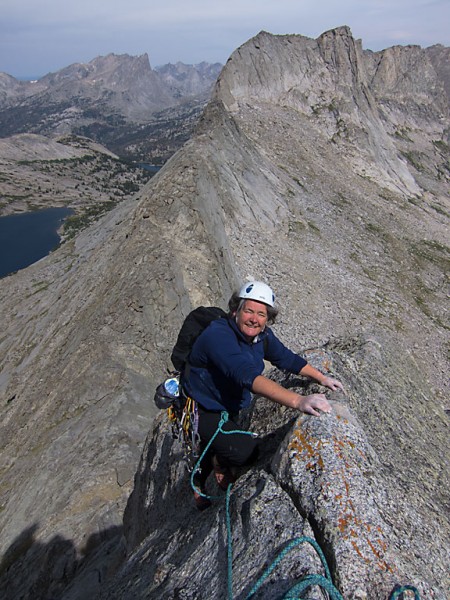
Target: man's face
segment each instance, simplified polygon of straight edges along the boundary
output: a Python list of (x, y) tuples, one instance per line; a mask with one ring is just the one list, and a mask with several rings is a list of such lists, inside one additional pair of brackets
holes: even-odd
[(252, 300), (245, 300), (245, 301), (241, 309), (236, 314), (236, 323), (240, 331), (248, 338), (253, 338), (263, 331), (266, 325), (268, 316), (267, 313), (267, 306), (263, 303)]

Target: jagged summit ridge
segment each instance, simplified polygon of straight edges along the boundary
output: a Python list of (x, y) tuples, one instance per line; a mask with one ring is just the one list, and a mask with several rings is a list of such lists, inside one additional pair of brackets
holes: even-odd
[(112, 53), (105, 56), (98, 56), (88, 63), (74, 63), (54, 73), (50, 73), (38, 80), (43, 83), (61, 83), (68, 80), (86, 79), (94, 83), (98, 80), (102, 80), (106, 82), (110, 80), (112, 85), (117, 84), (124, 86), (127, 81), (126, 75), (129, 73), (133, 76), (138, 73), (142, 76), (152, 72), (148, 54), (144, 54), (136, 57), (125, 54), (119, 55)]
[[(395, 147), (391, 136), (406, 128), (420, 130), (433, 128), (430, 132), (438, 139), (446, 138), (446, 125), (448, 118), (448, 99), (443, 91), (443, 83), (433, 65), (430, 53), (417, 47), (409, 48), (392, 48), (378, 53), (364, 52), (360, 42), (354, 40), (348, 27), (342, 27), (323, 34), (316, 40), (297, 35), (273, 36), (264, 31), (235, 51), (222, 72), (215, 88), (214, 97), (223, 102), (229, 110), (234, 111), (242, 104), (265, 102), (290, 107), (312, 119), (331, 142), (345, 145), (353, 168), (362, 176), (375, 177), (386, 186), (413, 195), (420, 195), (420, 191)], [(368, 172), (367, 162), (379, 172)], [(372, 154), (367, 161), (361, 160), (361, 155)]]
[(110, 54), (98, 57), (86, 64), (76, 63), (33, 82), (20, 81), (0, 72), (0, 136), (5, 137), (25, 133), (32, 133), (53, 137), (72, 134), (93, 139), (123, 159), (141, 163), (163, 164), (188, 138), (208, 99), (213, 85), (221, 68), (220, 64), (187, 65), (180, 63), (152, 69), (147, 55), (136, 56)]

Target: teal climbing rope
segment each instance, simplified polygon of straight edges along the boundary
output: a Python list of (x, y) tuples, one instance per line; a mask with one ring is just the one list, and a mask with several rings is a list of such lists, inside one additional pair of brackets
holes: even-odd
[[(199, 470), (201, 462), (217, 435), (220, 433), (227, 435), (239, 433), (252, 436), (255, 435), (251, 432), (239, 430), (235, 430), (227, 431), (223, 430), (223, 426), (228, 420), (228, 413), (223, 411), (216, 431), (209, 441), (194, 467), (191, 474), (190, 481), (192, 489), (200, 495), (208, 499), (221, 499), (221, 496), (212, 496), (204, 493), (195, 485), (194, 478), (195, 474)], [(233, 600), (232, 557), (232, 538), (230, 512), (230, 500), (232, 484), (229, 484), (227, 489), (226, 498), (226, 503), (227, 541), (228, 539), (227, 548), (228, 576), (228, 599)]]
[(402, 586), (396, 586), (389, 597), (388, 600), (394, 600), (398, 598), (404, 594), (404, 592), (408, 591), (412, 591), (414, 594), (414, 599), (416, 600), (420, 600), (420, 596), (418, 591), (414, 586), (410, 585), (406, 585)]
[(201, 496), (210, 499), (221, 499), (221, 496), (211, 496), (204, 493), (195, 485), (194, 478), (196, 472), (200, 469), (200, 465), (209, 448), (219, 433), (226, 435), (237, 434), (241, 434), (253, 436), (255, 435), (251, 432), (240, 430), (236, 430), (226, 431), (222, 429), (223, 425), (227, 422), (229, 417), (227, 411), (222, 411), (220, 420), (217, 428), (214, 434), (209, 441), (195, 465), (192, 471), (190, 478), (190, 483), (193, 490)]
[(289, 553), (298, 546), (304, 543), (308, 543), (313, 546), (319, 556), (325, 571), (325, 577), (318, 574), (308, 575), (301, 579), (283, 598), (283, 600), (298, 598), (311, 586), (317, 585), (328, 592), (331, 600), (343, 600), (342, 596), (332, 582), (328, 565), (324, 555), (320, 547), (315, 540), (306, 536), (293, 539), (269, 566), (251, 589), (245, 600), (247, 600), (253, 596), (282, 560)]

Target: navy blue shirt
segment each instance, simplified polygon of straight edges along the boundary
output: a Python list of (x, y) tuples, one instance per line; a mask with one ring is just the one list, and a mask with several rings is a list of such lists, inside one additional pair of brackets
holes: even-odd
[(227, 318), (221, 318), (212, 322), (201, 334), (194, 343), (189, 360), (190, 368), (183, 379), (184, 391), (206, 409), (217, 411), (226, 410), (232, 414), (238, 413), (240, 409), (248, 407), (251, 400), (251, 390), (254, 379), (264, 372), (264, 359), (280, 369), (297, 374), (308, 362), (287, 348), (275, 335), (270, 328), (266, 328), (253, 342), (249, 342), (238, 328), (234, 320)]

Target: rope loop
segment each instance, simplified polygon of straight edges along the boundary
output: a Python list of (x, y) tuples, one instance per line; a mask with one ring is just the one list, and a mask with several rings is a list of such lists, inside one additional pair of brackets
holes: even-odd
[(325, 577), (316, 574), (304, 576), (283, 598), (283, 600), (298, 598), (298, 594), (303, 592), (313, 585), (318, 585), (328, 592), (331, 600), (344, 600), (340, 593), (334, 585), (331, 578), (331, 574), (325, 557), (320, 547), (315, 540), (306, 536), (293, 539), (269, 566), (251, 589), (245, 600), (251, 598), (261, 586), (287, 554), (300, 545), (306, 542), (313, 546), (319, 556), (325, 571)]
[(392, 592), (388, 599), (389, 600), (394, 600), (398, 598), (403, 595), (404, 592), (408, 591), (412, 591), (414, 594), (414, 599), (416, 600), (420, 600), (420, 597), (419, 592), (414, 586), (410, 585), (402, 585), (404, 586), (397, 585)]
[(219, 433), (226, 435), (236, 434), (236, 433), (253, 436), (254, 434), (251, 432), (240, 430), (235, 430), (227, 431), (223, 430), (223, 426), (229, 420), (229, 416), (227, 411), (221, 411), (221, 418), (218, 424), (218, 426), (214, 434), (209, 441), (195, 465), (192, 471), (190, 478), (190, 483), (193, 490), (201, 496), (208, 499), (213, 500), (221, 499), (223, 496), (212, 496), (208, 495), (203, 492), (195, 485), (194, 478), (195, 475), (200, 468), (201, 462), (208, 450)]

